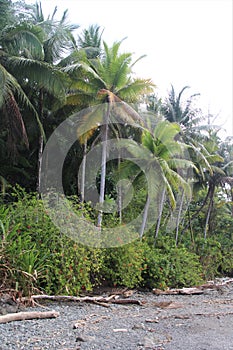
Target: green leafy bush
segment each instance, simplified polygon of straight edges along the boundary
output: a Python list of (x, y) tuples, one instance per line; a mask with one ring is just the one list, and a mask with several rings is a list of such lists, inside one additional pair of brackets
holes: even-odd
[[(176, 246), (171, 234), (163, 234), (156, 242), (156, 247), (150, 235), (142, 241), (136, 240), (129, 244), (124, 244), (124, 237), (131, 235), (135, 238), (135, 234), (128, 229), (127, 235), (115, 238), (123, 245), (116, 248), (95, 249), (81, 245), (59, 231), (47, 214), (42, 201), (38, 199), (36, 194), (28, 194), (20, 188), (15, 188), (10, 195), (12, 200), (8, 204), (1, 202), (0, 207), (0, 272), (1, 288), (10, 288), (19, 289), (25, 295), (41, 291), (51, 294), (66, 294), (75, 295), (84, 290), (89, 291), (97, 284), (106, 283), (113, 286), (118, 285), (131, 288), (139, 286), (149, 288), (156, 288), (179, 287), (196, 285), (202, 282), (202, 278), (207, 279), (222, 275), (233, 275), (233, 255), (230, 225), (227, 229), (227, 234), (219, 232), (215, 237), (205, 240), (196, 235), (192, 242), (183, 235), (184, 245)], [(87, 204), (81, 205), (75, 196), (69, 199), (74, 213), (92, 222), (95, 216), (91, 207)], [(106, 228), (110, 239), (114, 240), (114, 233), (111, 235), (111, 228), (120, 223), (115, 215), (107, 215), (105, 222)], [(67, 226), (72, 225), (68, 217), (63, 219)], [(86, 235), (85, 226), (82, 234)]]
[(212, 279), (224, 275), (232, 275), (233, 269), (233, 254), (232, 250), (226, 249), (229, 248), (231, 243), (229, 242), (227, 247), (223, 246), (220, 241), (216, 240), (216, 238), (210, 238), (206, 240), (202, 238), (198, 238), (196, 241), (196, 252), (200, 257), (200, 261), (203, 267), (204, 279)]
[(143, 251), (142, 246), (140, 242), (137, 241), (132, 243), (122, 246), (115, 248), (110, 248), (106, 249), (104, 253), (105, 257), (104, 264), (101, 272), (104, 280), (107, 280), (110, 285), (122, 285), (130, 288), (138, 286), (142, 280), (143, 260)]
[(59, 232), (51, 221), (44, 208), (41, 200), (38, 200), (36, 194), (27, 194), (21, 189), (17, 189), (11, 194), (16, 200), (8, 206), (1, 204), (0, 219), (2, 235), (2, 242), (0, 254), (0, 266), (2, 279), (7, 287), (20, 289), (25, 294), (29, 294), (34, 292), (39, 289), (51, 294), (65, 293), (72, 294), (76, 294), (81, 290), (90, 290), (95, 283), (98, 283), (99, 273), (103, 259), (102, 252), (96, 249), (89, 249), (78, 244)]
[(151, 288), (159, 288), (163, 289), (169, 287), (179, 287), (196, 285), (202, 282), (202, 268), (197, 255), (189, 252), (185, 247), (177, 247), (171, 246), (170, 249), (166, 245), (166, 249), (156, 248), (150, 246), (145, 243), (144, 252), (144, 267), (142, 275), (143, 279), (143, 286)]

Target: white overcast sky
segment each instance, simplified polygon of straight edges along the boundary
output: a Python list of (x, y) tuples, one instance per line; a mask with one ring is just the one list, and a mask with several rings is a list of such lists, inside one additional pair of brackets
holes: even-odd
[(56, 4), (60, 15), (66, 8), (68, 10), (70, 22), (79, 24), (82, 30), (92, 24), (97, 24), (104, 28), (103, 38), (109, 46), (115, 41), (127, 37), (122, 46), (122, 51), (127, 51), (135, 53), (135, 59), (144, 54), (148, 55), (135, 65), (134, 69), (137, 77), (151, 78), (157, 86), (158, 94), (162, 96), (170, 89), (170, 85), (173, 84), (177, 92), (186, 85), (190, 86), (186, 97), (197, 92), (201, 93), (200, 105), (205, 113), (218, 115), (217, 122), (227, 129), (227, 135), (233, 135), (232, 98), (232, 17), (232, 0), (89, 0), (41, 0), (43, 10), (45, 15), (51, 14)]

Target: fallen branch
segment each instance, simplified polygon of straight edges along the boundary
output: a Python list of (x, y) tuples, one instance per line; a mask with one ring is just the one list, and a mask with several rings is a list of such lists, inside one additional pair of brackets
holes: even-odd
[(141, 305), (145, 303), (138, 300), (132, 299), (115, 299), (111, 301), (112, 303), (117, 304), (132, 304)]
[(135, 304), (139, 305), (144, 304), (140, 301), (135, 299), (119, 299), (118, 296), (114, 295), (107, 297), (98, 296), (94, 297), (87, 296), (83, 297), (80, 297), (61, 295), (56, 296), (52, 295), (45, 295), (41, 294), (43, 295), (33, 295), (29, 298), (25, 297), (21, 298), (21, 302), (26, 302), (30, 300), (33, 302), (36, 300), (41, 300), (62, 301), (67, 301), (84, 302), (88, 302), (97, 304), (105, 307), (109, 306), (106, 304), (110, 303), (117, 304)]
[(193, 287), (194, 288), (190, 288), (174, 289), (163, 290), (157, 289), (153, 289), (153, 293), (157, 295), (175, 295), (180, 294), (185, 295), (202, 294), (205, 292), (203, 290), (199, 288)]
[(35, 319), (40, 319), (55, 318), (59, 316), (59, 313), (55, 311), (50, 311), (46, 312), (24, 312), (12, 313), (4, 315), (0, 315), (0, 324), (2, 323), (6, 323), (14, 321), (19, 321)]
[(224, 281), (209, 281), (206, 283), (202, 285), (194, 287), (177, 289), (171, 289), (165, 290), (157, 289), (153, 289), (153, 293), (157, 295), (175, 295), (180, 294), (184, 295), (203, 294), (205, 290), (220, 290), (221, 292), (221, 287), (228, 286), (228, 284), (229, 284), (233, 283), (233, 279), (232, 278)]

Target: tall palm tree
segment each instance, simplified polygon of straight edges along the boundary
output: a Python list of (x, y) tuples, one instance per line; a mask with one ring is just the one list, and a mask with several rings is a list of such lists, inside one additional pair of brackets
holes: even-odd
[[(80, 51), (84, 50), (86, 56), (82, 58), (92, 59), (96, 59), (100, 56), (102, 48), (101, 49), (102, 41), (102, 35), (103, 31), (100, 33), (100, 26), (96, 25), (92, 25), (87, 28), (89, 29), (84, 29), (81, 34), (78, 38), (78, 46), (79, 50), (78, 53), (80, 53)], [(95, 128), (90, 130), (79, 138), (79, 142), (83, 145), (83, 151), (82, 172), (80, 188), (81, 202), (84, 202), (85, 198), (85, 182), (86, 160), (88, 148), (87, 142), (89, 138), (94, 134)], [(85, 106), (85, 102), (88, 97), (84, 92), (80, 97), (80, 100), (82, 100), (83, 105), (82, 106), (83, 108), (88, 107), (88, 101)], [(76, 57), (78, 63), (80, 60), (80, 55), (77, 53)], [(77, 106), (80, 110), (80, 101), (78, 101)], [(67, 99), (67, 104), (69, 104), (71, 100)], [(85, 74), (82, 78), (85, 79)], [(72, 57), (74, 57), (74, 54), (72, 53)]]
[[(147, 178), (147, 185), (148, 189), (145, 207), (143, 213), (142, 222), (139, 234), (140, 238), (144, 236), (145, 229), (148, 224), (149, 216), (153, 217), (153, 221), (157, 217), (155, 232), (155, 241), (157, 239), (160, 227), (162, 215), (166, 197), (168, 198), (172, 212), (175, 211), (176, 205), (179, 195), (182, 189), (186, 197), (190, 199), (191, 193), (191, 187), (187, 180), (187, 170), (194, 167), (193, 163), (188, 159), (185, 158), (185, 150), (188, 146), (177, 140), (180, 130), (179, 124), (173, 123), (169, 123), (167, 120), (158, 120), (155, 127), (150, 130), (144, 129), (142, 136), (142, 145), (145, 150), (143, 154), (138, 154), (138, 149), (133, 144), (128, 146), (128, 150), (136, 159), (141, 156), (146, 164), (146, 169), (141, 169), (136, 179), (142, 179)], [(124, 177), (132, 173), (137, 174), (136, 164), (125, 162), (122, 167), (122, 173)], [(145, 183), (141, 181), (141, 187), (146, 187)], [(153, 215), (148, 214), (153, 211)]]
[[(206, 146), (208, 143), (208, 134), (214, 127), (203, 123), (204, 119), (200, 109), (193, 107), (193, 103), (195, 98), (201, 94), (193, 94), (187, 99), (183, 99), (183, 93), (190, 87), (186, 86), (176, 95), (173, 85), (168, 97), (162, 107), (165, 118), (171, 122), (177, 122), (181, 127), (181, 136), (184, 141), (189, 147), (189, 155), (195, 166), (194, 175), (195, 173), (195, 181), (199, 183), (206, 184), (206, 178), (207, 172), (211, 177), (213, 174), (213, 168), (214, 162), (222, 160), (215, 152), (211, 152)], [(199, 208), (194, 217), (198, 215), (208, 200), (211, 190), (211, 185), (202, 206)], [(184, 203), (183, 201), (184, 197), (182, 195), (180, 205), (180, 211)], [(178, 235), (179, 228), (177, 224), (176, 230), (178, 238)]]
[[(190, 146), (190, 156), (199, 171), (194, 171), (195, 176), (194, 183), (194, 192), (196, 188), (198, 190), (205, 188), (206, 190), (206, 195), (202, 201), (200, 206), (190, 218), (190, 222), (197, 217), (202, 210), (207, 206), (206, 218), (205, 219), (204, 238), (206, 239), (211, 214), (214, 202), (214, 196), (216, 188), (223, 182), (226, 175), (222, 166), (223, 158), (219, 153), (219, 148), (218, 143), (215, 131), (213, 134), (209, 130), (209, 136), (202, 139), (202, 143), (199, 141), (195, 143), (196, 140), (193, 141)], [(183, 228), (182, 233), (186, 230), (189, 225), (189, 223)]]
[(21, 113), (18, 104), (20, 101), (19, 97), (30, 106), (37, 119), (40, 128), (38, 166), (38, 182), (37, 186), (39, 189), (40, 175), (40, 162), (43, 146), (45, 119), (52, 107), (54, 101), (64, 102), (67, 82), (67, 76), (59, 67), (54, 64), (63, 54), (64, 50), (68, 50), (75, 43), (71, 31), (77, 27), (67, 24), (67, 12), (64, 13), (60, 21), (55, 20), (56, 8), (52, 16), (45, 20), (44, 19), (40, 3), (35, 4), (28, 15), (27, 21), (15, 22), (13, 25), (5, 27), (1, 33), (0, 42), (1, 51), (0, 54), (0, 69), (2, 77), (2, 89), (0, 93), (0, 108), (7, 112), (7, 106), (6, 102), (10, 103), (13, 113), (5, 113), (7, 118), (13, 120), (20, 120), (22, 132), (24, 136), (23, 140), (26, 140), (26, 133)]
[[(99, 201), (100, 205), (104, 203), (106, 169), (107, 143), (109, 128), (111, 124), (111, 112), (117, 103), (121, 103), (121, 112), (120, 119), (131, 123), (137, 121), (141, 118), (135, 110), (124, 102), (134, 102), (138, 101), (140, 97), (147, 93), (151, 92), (154, 86), (151, 80), (133, 78), (133, 65), (138, 61), (132, 62), (132, 53), (119, 53), (120, 46), (122, 41), (116, 42), (110, 47), (104, 42), (103, 44), (104, 48), (102, 56), (94, 60), (92, 59), (87, 62), (81, 62), (65, 69), (72, 74), (77, 72), (85, 72), (85, 79), (79, 79), (74, 83), (73, 88), (77, 88), (79, 92), (84, 93), (89, 97), (89, 105), (106, 104), (105, 112), (100, 115), (95, 113), (84, 115), (79, 126), (79, 132), (82, 136), (82, 127), (86, 130), (88, 125), (89, 130), (97, 129), (100, 122), (101, 125), (100, 129), (102, 144), (102, 159), (100, 193)], [(69, 97), (74, 100), (78, 100), (80, 96), (75, 91), (73, 95)], [(101, 209), (98, 218), (98, 226), (101, 227), (102, 219), (102, 213)]]
[[(40, 28), (43, 32), (42, 44), (44, 55), (42, 59), (43, 62), (51, 66), (53, 75), (59, 74), (60, 79), (59, 84), (51, 78), (51, 82), (55, 83), (57, 88), (60, 90), (58, 95), (44, 86), (40, 87), (38, 93), (38, 111), (41, 121), (45, 120), (48, 113), (48, 105), (45, 104), (46, 98), (51, 97), (51, 93), (58, 103), (62, 104), (65, 100), (67, 81), (65, 74), (61, 71), (60, 67), (55, 65), (62, 59), (64, 54), (76, 48), (76, 43), (72, 32), (80, 26), (74, 25), (68, 23), (67, 16), (68, 10), (65, 10), (60, 20), (56, 20), (55, 16), (57, 12), (57, 7), (54, 8), (53, 14), (46, 19), (45, 20), (40, 2), (37, 2), (32, 8), (31, 17), (32, 15), (32, 23)], [(39, 190), (40, 186), (41, 170), (41, 164), (44, 140), (42, 133), (39, 138), (38, 170), (38, 178), (37, 189)], [(51, 98), (49, 104), (50, 114), (51, 110)]]
[(187, 154), (187, 145), (178, 139), (180, 131), (180, 126), (176, 123), (169, 123), (166, 121), (160, 121), (156, 126), (153, 133), (147, 131), (143, 135), (141, 143), (151, 151), (160, 166), (163, 179), (163, 189), (161, 195), (158, 216), (155, 232), (155, 240), (158, 237), (165, 200), (167, 194), (171, 207), (172, 211), (174, 211), (181, 191), (181, 198), (185, 197), (190, 201), (191, 189), (188, 179), (188, 171), (196, 167), (193, 162), (186, 158)]

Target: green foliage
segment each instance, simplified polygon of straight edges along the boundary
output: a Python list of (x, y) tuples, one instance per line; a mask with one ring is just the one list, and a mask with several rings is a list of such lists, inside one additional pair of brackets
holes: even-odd
[(204, 279), (212, 279), (218, 276), (226, 275), (230, 276), (233, 272), (233, 259), (232, 242), (228, 242), (228, 248), (224, 248), (220, 241), (215, 238), (210, 238), (206, 240), (202, 238), (198, 238), (196, 241), (196, 252), (200, 257), (200, 261), (203, 267)]
[(185, 247), (175, 247), (174, 242), (166, 242), (166, 240), (161, 240), (158, 244), (156, 248), (145, 243), (144, 250), (144, 267), (142, 275), (143, 279), (143, 286), (153, 288), (181, 287), (188, 286), (197, 285), (202, 282), (202, 268), (199, 262), (199, 258), (196, 254), (189, 252)]
[[(233, 263), (231, 221), (229, 216), (225, 217), (226, 230), (224, 234), (205, 240), (201, 236), (195, 237), (195, 242), (191, 242), (186, 235), (182, 238), (187, 245), (176, 245), (170, 234), (164, 235), (157, 239), (155, 247), (149, 236), (141, 241), (137, 240), (129, 244), (115, 248), (97, 249), (87, 247), (75, 242), (60, 232), (51, 221), (44, 208), (42, 201), (38, 199), (36, 194), (28, 194), (17, 186), (10, 194), (11, 202), (6, 204), (2, 202), (0, 206), (0, 236), (1, 240), (0, 255), (0, 266), (1, 288), (14, 288), (22, 291), (24, 295), (29, 295), (38, 291), (43, 291), (49, 294), (65, 294), (76, 295), (82, 291), (89, 291), (96, 285), (104, 283), (114, 286), (118, 285), (132, 288), (140, 286), (147, 288), (161, 288), (191, 286), (200, 284), (203, 279), (208, 279), (223, 275), (231, 276), (233, 272)], [(70, 198), (74, 211), (79, 215), (85, 216), (86, 220), (93, 221), (93, 209), (87, 204), (80, 204), (75, 196)], [(108, 229), (119, 224), (117, 217), (109, 214), (105, 222)], [(222, 230), (221, 224), (218, 229)]]
[(115, 248), (106, 249), (105, 254), (105, 258), (104, 265), (102, 270), (102, 274), (107, 281), (112, 285), (122, 285), (131, 288), (138, 286), (142, 280), (143, 260), (143, 251), (142, 246), (140, 242), (136, 241), (136, 242)]
[(16, 200), (11, 204), (5, 205), (1, 204), (0, 219), (0, 224), (2, 239), (2, 244), (0, 252), (0, 262), (1, 276), (6, 276), (5, 283), (9, 287), (21, 289), (26, 294), (30, 294), (36, 289), (44, 290), (48, 293), (60, 293), (77, 294), (81, 289), (90, 290), (93, 284), (98, 282), (98, 272), (102, 263), (102, 255), (100, 251), (93, 249), (89, 249), (75, 243), (70, 239), (64, 235), (55, 227), (46, 213), (41, 200), (38, 200), (36, 195), (27, 194), (20, 189), (18, 189), (10, 195)]

